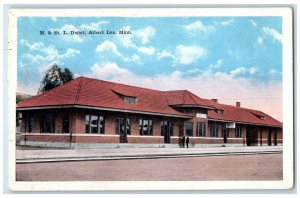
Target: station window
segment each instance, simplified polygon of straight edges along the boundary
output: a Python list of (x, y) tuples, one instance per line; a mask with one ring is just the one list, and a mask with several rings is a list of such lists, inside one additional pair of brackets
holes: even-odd
[(139, 125), (140, 135), (151, 136), (153, 135), (153, 121), (149, 119), (150, 120), (146, 119), (140, 119), (139, 121)]
[(197, 125), (197, 136), (200, 136), (205, 137), (206, 135), (206, 123), (204, 122), (198, 122)]
[(132, 104), (136, 104), (137, 102), (137, 101), (136, 97), (126, 96), (124, 96), (124, 102)]
[(218, 129), (219, 131), (218, 127), (219, 128), (218, 125), (219, 124), (211, 124), (211, 137), (218, 137)]
[(162, 121), (161, 124), (161, 136), (165, 136), (167, 133), (169, 136), (173, 136), (173, 123), (169, 121)]
[(100, 134), (104, 134), (105, 132), (104, 128), (105, 128), (104, 124), (105, 124), (104, 120), (104, 116), (98, 115), (86, 115), (85, 119), (86, 123), (86, 133)]
[(64, 114), (62, 117), (62, 132), (65, 133), (69, 133), (69, 114)]
[(41, 133), (55, 133), (55, 118), (54, 114), (48, 114), (41, 116), (41, 123), (40, 121), (41, 128), (40, 126)]
[(241, 138), (242, 136), (242, 127), (241, 126), (237, 126), (235, 132), (235, 137), (237, 138)]
[(29, 116), (29, 121), (28, 119), (29, 124), (28, 127), (29, 125), (28, 132), (30, 133), (34, 133), (35, 131), (35, 121), (34, 116)]
[(117, 134), (125, 134), (126, 131), (126, 134), (130, 135), (131, 133), (131, 123), (130, 118), (120, 117), (119, 116), (116, 120), (116, 124), (115, 127), (116, 125), (115, 132)]
[(185, 125), (185, 130), (186, 136), (193, 136), (193, 122), (186, 122)]

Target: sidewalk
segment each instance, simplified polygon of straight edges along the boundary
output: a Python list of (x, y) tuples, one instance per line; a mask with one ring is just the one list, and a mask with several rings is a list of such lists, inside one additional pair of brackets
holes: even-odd
[(49, 162), (72, 161), (101, 160), (111, 160), (134, 159), (144, 159), (167, 158), (192, 157), (216, 156), (235, 155), (267, 154), (276, 153), (282, 153), (282, 146), (259, 146), (255, 147), (224, 147), (202, 148), (134, 148), (99, 149), (49, 149), (29, 150), (16, 150), (16, 163), (34, 163)]

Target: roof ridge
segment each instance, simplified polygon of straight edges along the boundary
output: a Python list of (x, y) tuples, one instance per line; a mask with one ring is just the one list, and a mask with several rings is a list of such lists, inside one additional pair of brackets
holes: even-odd
[(194, 104), (199, 104), (194, 100), (193, 96), (192, 98), (190, 94), (194, 95), (189, 91), (186, 91), (189, 95), (191, 99), (196, 103)]
[(182, 91), (180, 92), (189, 91), (185, 89), (180, 89), (182, 90), (168, 90), (164, 92), (177, 92)]
[(80, 78), (79, 81), (78, 87), (75, 99), (74, 103), (76, 104), (77, 103), (79, 99), (79, 95), (81, 90), (82, 82), (82, 78)]
[(183, 100), (182, 104), (185, 104), (186, 91), (187, 90), (184, 90), (183, 95)]
[(170, 105), (166, 95), (165, 92), (167, 91), (163, 91), (163, 94), (166, 100), (168, 105)]

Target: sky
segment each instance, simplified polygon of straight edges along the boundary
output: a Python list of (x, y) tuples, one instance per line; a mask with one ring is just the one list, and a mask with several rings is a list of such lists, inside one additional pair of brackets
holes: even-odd
[[(76, 77), (82, 76), (159, 90), (188, 90), (203, 98), (211, 99), (216, 97), (220, 103), (235, 105), (236, 100), (240, 102), (242, 107), (261, 110), (282, 122), (282, 17), (18, 17), (17, 65), (17, 92), (29, 94), (36, 94), (45, 73), (51, 65), (56, 64), (62, 68), (69, 68)], [(122, 29), (126, 34), (121, 34)]]

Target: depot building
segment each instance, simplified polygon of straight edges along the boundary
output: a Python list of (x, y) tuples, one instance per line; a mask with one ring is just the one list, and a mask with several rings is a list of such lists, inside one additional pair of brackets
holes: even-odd
[(101, 148), (126, 146), (131, 147), (180, 147), (183, 134), (190, 137), (190, 147), (223, 146), (260, 146), (267, 145), (274, 146), (282, 144), (282, 123), (268, 115), (258, 110), (243, 108), (238, 101), (235, 106), (220, 104), (216, 99), (212, 100), (201, 98), (186, 90), (164, 91), (155, 90), (121, 84), (83, 77), (79, 77), (63, 85), (29, 99), (17, 105), (17, 112), (22, 114), (21, 131), (21, 144), (36, 146), (69, 147)]

